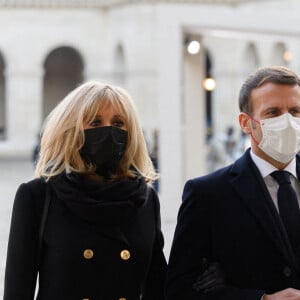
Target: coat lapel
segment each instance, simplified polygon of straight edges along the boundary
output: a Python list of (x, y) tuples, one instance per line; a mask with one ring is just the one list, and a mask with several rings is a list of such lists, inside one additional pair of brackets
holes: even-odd
[(120, 229), (120, 228), (115, 226), (107, 227), (102, 227), (97, 226), (94, 230), (104, 236), (112, 240), (117, 240), (129, 246), (129, 243), (127, 238), (124, 234)]
[[(298, 154), (296, 157), (296, 171), (298, 179), (298, 184), (300, 184), (299, 182), (300, 180), (300, 157)], [(300, 269), (300, 245), (299, 246), (297, 250), (296, 255), (296, 256), (298, 260), (299, 263), (298, 264)]]
[(250, 156), (249, 149), (242, 158), (237, 161), (233, 166), (231, 172), (232, 177), (231, 182), (234, 188), (237, 192), (247, 208), (249, 209), (258, 221), (264, 231), (273, 242), (274, 244), (289, 264), (295, 265), (295, 256), (293, 252), (276, 209), (274, 205), (261, 175), (255, 164), (253, 162)]

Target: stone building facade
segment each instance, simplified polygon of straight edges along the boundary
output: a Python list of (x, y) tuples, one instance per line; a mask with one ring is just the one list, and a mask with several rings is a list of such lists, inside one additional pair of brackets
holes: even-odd
[[(163, 213), (173, 215), (177, 211), (184, 182), (188, 178), (207, 173), (207, 137), (212, 131), (215, 136), (223, 134), (229, 126), (235, 128), (238, 135), (238, 113), (237, 96), (241, 84), (248, 73), (259, 66), (274, 64), (287, 65), (300, 74), (300, 3), (296, 0), (205, 0), (165, 0), (0, 0), (0, 158), (11, 157), (30, 157), (44, 118), (55, 105), (71, 89), (81, 82), (88, 80), (100, 80), (118, 84), (126, 88), (135, 100), (150, 148), (158, 146), (160, 181), (160, 192)], [(216, 88), (210, 93), (202, 87), (203, 78), (211, 76), (216, 80)], [(190, 40), (197, 40), (201, 46), (198, 54), (190, 54), (186, 47)], [(158, 134), (158, 145), (154, 145), (154, 133)]]

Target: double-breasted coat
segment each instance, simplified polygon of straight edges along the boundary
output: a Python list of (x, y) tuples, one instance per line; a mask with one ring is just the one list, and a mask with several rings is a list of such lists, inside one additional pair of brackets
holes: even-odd
[[(133, 184), (129, 180), (124, 182), (120, 185), (116, 183), (111, 186), (102, 185), (99, 192), (96, 182), (92, 184), (75, 180), (70, 187), (65, 188), (68, 182), (65, 177), (62, 183), (60, 179), (45, 183), (43, 179), (36, 179), (20, 186), (16, 195), (13, 210), (7, 256), (4, 297), (5, 300), (30, 300), (34, 299), (37, 274), (39, 273), (37, 300), (118, 300), (163, 299), (163, 289), (166, 267), (166, 263), (163, 252), (163, 239), (160, 227), (159, 203), (156, 194), (152, 188), (143, 183)], [(38, 238), (41, 216), (43, 209), (46, 185), (50, 185), (51, 201), (43, 239), (40, 264), (38, 260)]]
[[(283, 225), (259, 171), (253, 162), (248, 150), (241, 158), (231, 165), (208, 175), (190, 180), (186, 183), (183, 194), (183, 202), (179, 212), (178, 220), (169, 261), (166, 291), (168, 300), (186, 299), (193, 300), (199, 299), (244, 300), (260, 300), (263, 293), (272, 293), (290, 287), (300, 289), (300, 249), (295, 253), (292, 249)], [(193, 289), (193, 284), (198, 276), (204, 272), (203, 265), (204, 261), (219, 263), (224, 273), (225, 287), (220, 289), (216, 292), (204, 294)], [(297, 156), (297, 172), (300, 176), (299, 168), (300, 163)]]

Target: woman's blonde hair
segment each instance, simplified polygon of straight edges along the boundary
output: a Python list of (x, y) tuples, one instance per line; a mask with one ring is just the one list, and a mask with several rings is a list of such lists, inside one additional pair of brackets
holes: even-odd
[(84, 124), (90, 124), (95, 118), (99, 110), (110, 105), (121, 115), (126, 127), (128, 131), (128, 139), (125, 152), (115, 178), (132, 177), (136, 176), (136, 171), (142, 175), (146, 181), (154, 181), (158, 176), (154, 169), (152, 162), (149, 156), (142, 129), (139, 122), (134, 103), (128, 93), (122, 88), (98, 82), (91, 81), (81, 85), (69, 93), (54, 109), (47, 118), (42, 131), (40, 155), (35, 172), (35, 177), (45, 177), (47, 180), (63, 172), (92, 173), (93, 167), (83, 160), (80, 154), (80, 150), (84, 142)]

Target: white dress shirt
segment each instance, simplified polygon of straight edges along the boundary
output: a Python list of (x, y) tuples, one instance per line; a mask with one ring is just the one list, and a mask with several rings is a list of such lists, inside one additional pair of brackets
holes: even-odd
[[(279, 186), (279, 185), (275, 179), (270, 175), (271, 173), (278, 170), (272, 165), (266, 161), (254, 154), (252, 150), (251, 149), (250, 154), (252, 159), (255, 164), (260, 172), (263, 178), (267, 188), (270, 194), (274, 204), (278, 212), (278, 206), (277, 193)], [(292, 187), (294, 188), (298, 199), (298, 203), (300, 206), (300, 184), (297, 176), (296, 167), (296, 158), (294, 157), (292, 161), (288, 164), (284, 170), (287, 171), (293, 175), (290, 178)]]

